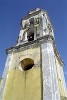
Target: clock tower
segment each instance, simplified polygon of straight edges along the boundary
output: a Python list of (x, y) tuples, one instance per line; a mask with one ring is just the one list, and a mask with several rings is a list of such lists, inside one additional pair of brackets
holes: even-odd
[(63, 63), (62, 59), (61, 59), (56, 47), (54, 33), (53, 28), (52, 26), (49, 18), (47, 12), (38, 8), (36, 8), (36, 9), (29, 12), (26, 17), (24, 17), (21, 21), (21, 27), (18, 39), (16, 45), (7, 49), (6, 51), (7, 55), (7, 58), (3, 74), (2, 78), (3, 78), (0, 85), (0, 100), (67, 100), (66, 98), (67, 96), (66, 91), (66, 87), (63, 70)]

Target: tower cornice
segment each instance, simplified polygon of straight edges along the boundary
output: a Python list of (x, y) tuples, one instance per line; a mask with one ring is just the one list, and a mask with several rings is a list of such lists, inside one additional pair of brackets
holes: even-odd
[(60, 56), (60, 53), (59, 55), (58, 51), (56, 47), (55, 40), (53, 37), (54, 36), (47, 35), (42, 37), (41, 37), (36, 40), (35, 40), (28, 42), (18, 45), (11, 47), (6, 49), (6, 53), (8, 54), (14, 52), (12, 53), (19, 52), (22, 50), (24, 51), (25, 50), (30, 48), (37, 47), (41, 44), (44, 43), (52, 43), (54, 51), (55, 54), (58, 60), (58, 61), (61, 65), (62, 67), (64, 64), (64, 63)]

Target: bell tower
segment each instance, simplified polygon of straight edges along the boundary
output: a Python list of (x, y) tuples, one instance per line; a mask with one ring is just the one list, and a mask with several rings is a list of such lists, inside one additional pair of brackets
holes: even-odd
[(7, 55), (7, 58), (3, 74), (2, 78), (3, 78), (0, 85), (0, 100), (67, 100), (66, 86), (64, 77), (63, 66), (64, 65), (62, 60), (58, 52), (56, 47), (54, 33), (52, 25), (48, 16), (47, 12), (38, 8), (36, 8), (28, 13), (26, 17), (24, 17), (21, 21), (21, 27), (18, 39), (16, 45), (7, 49), (6, 51)]

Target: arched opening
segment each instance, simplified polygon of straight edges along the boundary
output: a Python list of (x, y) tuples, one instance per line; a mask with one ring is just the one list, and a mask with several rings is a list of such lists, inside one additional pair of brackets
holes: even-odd
[(34, 32), (30, 32), (30, 34), (28, 36), (28, 41), (30, 41), (34, 40)]
[(20, 65), (23, 71), (24, 70), (25, 71), (31, 69), (32, 68), (34, 64), (34, 60), (30, 58), (27, 58), (23, 59), (20, 63)]
[(34, 28), (32, 28), (28, 30), (27, 35), (28, 42), (31, 41), (35, 40), (34, 39)]

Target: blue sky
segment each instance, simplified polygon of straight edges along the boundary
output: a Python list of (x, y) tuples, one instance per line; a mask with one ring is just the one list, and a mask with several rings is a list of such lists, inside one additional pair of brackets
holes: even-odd
[(6, 48), (8, 48), (15, 45), (16, 43), (17, 38), (19, 34), (20, 27), (20, 23), (21, 19), (22, 18), (29, 12), (27, 11), (33, 10), (35, 8), (40, 8), (46, 10), (47, 10), (49, 16), (51, 21), (54, 28), (54, 32), (56, 41), (57, 49), (58, 49), (62, 59), (63, 59), (64, 63), (64, 70), (66, 83), (67, 85), (67, 10), (66, 12), (67, 8), (67, 0), (0, 0), (0, 76), (1, 78), (4, 67), (6, 59), (6, 57), (7, 57), (5, 52)]

